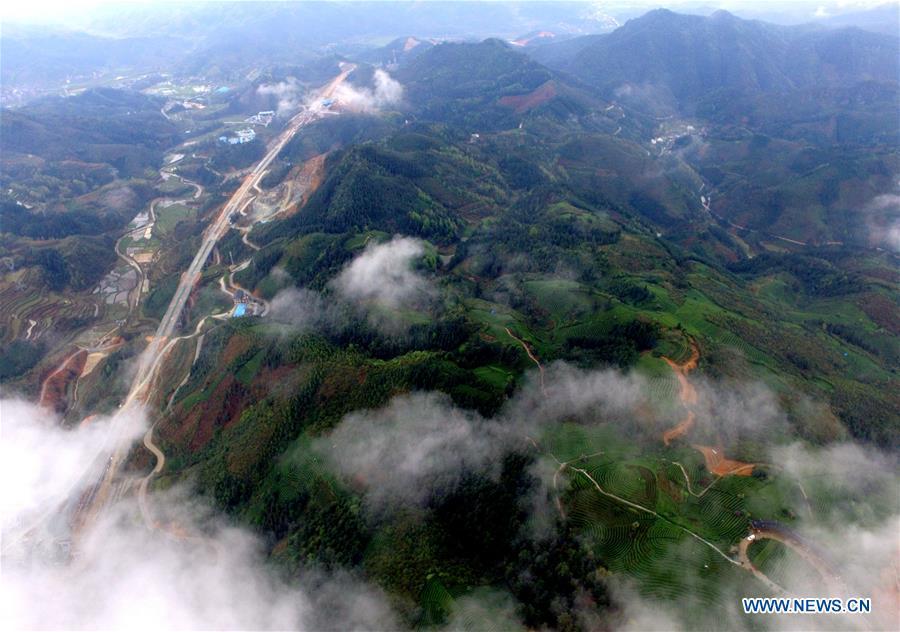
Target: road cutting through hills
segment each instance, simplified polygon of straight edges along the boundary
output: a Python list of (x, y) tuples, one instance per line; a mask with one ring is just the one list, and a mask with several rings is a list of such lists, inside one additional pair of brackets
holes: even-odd
[[(174, 331), (180, 320), (189, 299), (216, 244), (229, 230), (231, 217), (240, 211), (270, 165), (299, 129), (320, 118), (323, 111), (319, 104), (302, 110), (290, 120), (285, 129), (270, 146), (269, 150), (244, 180), (204, 233), (200, 247), (188, 268), (183, 274), (169, 305), (147, 347), (139, 358), (136, 372), (128, 395), (121, 408), (121, 412), (128, 413), (151, 404), (157, 379)], [(83, 514), (82, 524), (89, 523), (106, 504), (113, 484), (131, 449), (137, 414), (120, 414), (110, 433), (107, 447), (112, 453), (108, 465), (93, 497), (79, 513)], [(320, 104), (322, 100), (330, 97), (346, 78), (357, 67), (353, 64), (342, 64), (342, 72), (316, 94), (315, 103)], [(144, 445), (158, 458), (151, 478), (164, 461), (153, 441), (151, 424), (145, 435)]]
[(846, 590), (839, 575), (814, 547), (788, 528), (778, 523), (771, 521), (752, 521), (750, 533), (742, 539), (738, 545), (738, 558), (741, 565), (752, 573), (776, 592), (788, 592), (788, 590), (770, 579), (752, 562), (749, 556), (749, 548), (753, 543), (766, 539), (774, 540), (789, 548), (807, 562), (822, 578), (830, 594), (844, 594)]
[[(626, 499), (602, 487), (587, 469), (573, 465), (600, 455), (602, 451), (561, 462), (552, 452), (546, 452), (557, 464), (552, 481), (554, 503), (561, 519), (565, 520), (567, 516), (559, 487), (559, 478), (568, 470), (587, 479), (598, 493), (636, 511), (652, 516), (677, 528), (716, 553), (730, 564), (748, 570), (773, 592), (784, 593), (784, 589), (759, 570), (750, 560), (748, 554), (749, 545), (756, 539), (769, 538), (778, 540), (796, 550), (816, 568), (831, 584), (838, 579), (827, 565), (801, 540), (775, 528), (767, 528), (769, 523), (753, 522), (749, 535), (743, 538), (732, 550), (734, 555), (727, 553), (718, 546), (690, 528), (652, 509)], [(698, 366), (700, 355), (696, 342), (691, 340), (691, 357), (679, 364), (669, 358), (663, 358), (677, 375), (680, 387), (680, 399), (685, 406), (695, 406), (699, 399), (696, 389), (687, 376)], [(706, 446), (692, 445), (705, 456), (708, 471), (716, 475), (716, 480), (728, 475), (751, 475), (755, 465), (727, 459), (716, 449)], [(689, 410), (687, 416), (674, 428), (663, 435), (667, 446), (671, 440), (685, 435), (693, 428), (694, 420), (693, 412)], [(520, 344), (540, 370), (542, 392), (545, 396), (542, 366), (527, 344), (505, 327), (506, 333)], [(689, 494), (701, 499), (715, 483), (715, 480), (698, 493), (693, 491), (687, 472), (681, 463), (670, 461), (682, 471)], [(533, 438), (526, 436), (527, 440), (539, 451), (544, 451)]]
[(59, 410), (59, 398), (67, 399), (66, 392), (68, 384), (72, 379), (76, 379), (82, 372), (87, 353), (84, 349), (79, 348), (65, 356), (61, 362), (42, 382), (38, 403), (40, 407), (59, 412), (64, 413), (64, 410)]

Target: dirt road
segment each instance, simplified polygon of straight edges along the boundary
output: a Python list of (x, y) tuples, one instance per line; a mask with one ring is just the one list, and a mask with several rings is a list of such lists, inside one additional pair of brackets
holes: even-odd
[[(680, 364), (667, 357), (662, 358), (671, 367), (679, 382), (679, 398), (686, 409), (685, 417), (674, 427), (664, 432), (662, 436), (664, 444), (668, 446), (676, 439), (684, 437), (690, 433), (695, 424), (695, 412), (691, 409), (698, 403), (698, 393), (688, 377), (690, 372), (697, 368), (699, 359), (699, 349), (695, 342), (691, 340), (691, 355), (687, 360)], [(752, 475), (755, 465), (726, 458), (722, 446), (715, 447), (693, 444), (692, 447), (703, 454), (707, 470), (718, 477), (731, 475), (744, 476)]]
[(819, 573), (830, 594), (843, 594), (845, 591), (839, 576), (814, 548), (800, 537), (784, 526), (771, 521), (753, 521), (751, 525), (750, 533), (739, 542), (738, 549), (738, 558), (741, 565), (752, 573), (776, 592), (787, 592), (785, 588), (774, 582), (752, 563), (749, 556), (749, 548), (754, 542), (766, 539), (778, 541), (791, 549)]
[(695, 342), (691, 340), (691, 354), (688, 360), (680, 364), (667, 357), (663, 357), (664, 361), (671, 367), (679, 382), (679, 397), (682, 403), (687, 409), (686, 416), (674, 427), (663, 433), (663, 443), (667, 446), (675, 439), (686, 435), (693, 427), (695, 420), (695, 413), (689, 408), (696, 405), (698, 397), (696, 390), (688, 378), (688, 374), (697, 367), (699, 359), (699, 350)]
[(507, 334), (521, 345), (530, 359), (535, 363), (539, 370), (541, 390), (545, 395), (544, 368), (532, 351), (528, 344), (513, 334), (508, 327), (504, 327)]

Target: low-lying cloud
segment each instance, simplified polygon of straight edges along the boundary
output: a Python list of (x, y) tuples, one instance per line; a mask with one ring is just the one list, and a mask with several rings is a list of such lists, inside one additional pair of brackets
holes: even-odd
[[(79, 494), (100, 477), (107, 459), (118, 444), (129, 445), (146, 429), (143, 415), (137, 408), (120, 413), (115, 418), (95, 417), (74, 430), (62, 429), (60, 419), (49, 411), (24, 400), (11, 397), (0, 399), (0, 492), (0, 512), (2, 516), (0, 526), (5, 534), (63, 503), (72, 496)], [(17, 540), (4, 539), (3, 550), (7, 551)]]
[(876, 196), (866, 205), (864, 210), (870, 215), (869, 219), (871, 240), (875, 243), (895, 252), (900, 252), (900, 195), (893, 193), (887, 193)]
[[(495, 417), (485, 418), (477, 413), (459, 408), (445, 394), (420, 392), (396, 397), (384, 408), (354, 412), (346, 416), (333, 432), (318, 441), (317, 446), (335, 470), (347, 479), (364, 488), (369, 506), (376, 510), (399, 505), (423, 505), (436, 493), (450, 489), (468, 472), (477, 471), (490, 476), (499, 475), (503, 457), (509, 452), (530, 449), (547, 424), (568, 420), (590, 423), (624, 418), (644, 406), (645, 398), (641, 391), (647, 383), (642, 377), (613, 370), (583, 371), (562, 362), (548, 367), (543, 385), (537, 373), (530, 374), (519, 391)], [(533, 503), (533, 513), (538, 520), (545, 522), (546, 487), (540, 487), (534, 492), (542, 497)], [(540, 462), (535, 469), (535, 476), (544, 483), (548, 477), (546, 464)]]
[(277, 98), (276, 114), (279, 116), (288, 116), (299, 108), (304, 102), (304, 96), (305, 90), (295, 78), (289, 77), (288, 79), (276, 83), (268, 84), (262, 84), (257, 87), (257, 94), (264, 96), (273, 96)]
[[(342, 107), (353, 111), (372, 114), (390, 106), (399, 104), (403, 100), (404, 87), (383, 70), (379, 69), (373, 73), (373, 88), (357, 87), (345, 81), (335, 87), (331, 98)], [(276, 112), (278, 116), (287, 116), (304, 106), (313, 110), (322, 106), (318, 92), (310, 93), (295, 77), (290, 77), (285, 80), (258, 86), (256, 91), (258, 95), (266, 97), (274, 96), (277, 100)]]
[(416, 393), (395, 398), (383, 409), (348, 414), (333, 433), (319, 442), (319, 447), (325, 451), (333, 467), (343, 475), (366, 487), (370, 504), (382, 507), (397, 503), (414, 504), (427, 502), (436, 489), (451, 489), (466, 472), (474, 470), (497, 470), (504, 452), (515, 442), (524, 442), (523, 438), (512, 433), (513, 429), (497, 421), (487, 420), (476, 413), (456, 408), (446, 395), (434, 393)]
[(368, 245), (333, 281), (332, 285), (341, 296), (349, 300), (364, 303), (371, 303), (383, 308), (394, 309), (413, 306), (424, 302), (431, 296), (432, 290), (426, 279), (413, 268), (413, 261), (424, 254), (424, 243), (420, 240), (407, 237), (396, 236), (386, 243)]
[(765, 616), (765, 628), (771, 630), (801, 630), (818, 629), (851, 630), (895, 629), (900, 613), (896, 584), (900, 558), (897, 536), (900, 531), (900, 487), (896, 457), (869, 446), (846, 442), (817, 447), (796, 442), (772, 447), (768, 456), (777, 477), (785, 481), (795, 481), (803, 488), (799, 500), (810, 504), (809, 512), (798, 510), (798, 519), (789, 527), (795, 536), (807, 544), (833, 573), (831, 578), (822, 577), (794, 550), (789, 555), (794, 561), (778, 563), (780, 585), (787, 590), (785, 597), (864, 597), (872, 599), (872, 612), (868, 614), (780, 615), (744, 615), (739, 601), (743, 597), (764, 597), (770, 594), (766, 586), (741, 569), (720, 575), (718, 606), (711, 608), (691, 591), (691, 587), (703, 581), (704, 567), (689, 563), (697, 558), (690, 540), (670, 549), (665, 554), (680, 556), (681, 580), (688, 591), (680, 600), (661, 600), (642, 593), (639, 584), (616, 577), (609, 582), (612, 594), (620, 608), (619, 629), (634, 631), (652, 629), (681, 630), (704, 629), (755, 630)]
[(321, 293), (303, 288), (287, 288), (280, 291), (270, 302), (270, 317), (277, 322), (288, 325), (297, 333), (327, 330), (340, 326), (346, 322), (346, 314), (340, 305), (326, 299)]
[(373, 89), (356, 87), (344, 82), (337, 87), (334, 93), (334, 98), (343, 106), (351, 110), (370, 113), (375, 112), (389, 106), (398, 104), (402, 99), (404, 90), (402, 85), (383, 70), (378, 69), (374, 72), (373, 81), (374, 85)]
[(415, 269), (415, 262), (425, 252), (424, 241), (407, 237), (396, 236), (388, 242), (370, 244), (346, 266), (329, 284), (325, 293), (302, 288), (287, 288), (279, 292), (271, 302), (271, 317), (277, 322), (289, 325), (297, 332), (314, 331), (339, 331), (365, 319), (377, 329), (394, 334), (403, 330), (405, 321), (395, 315), (396, 310), (429, 310), (435, 295), (435, 289), (431, 281)]
[[(555, 478), (562, 455), (553, 455), (549, 446), (541, 446), (543, 428), (565, 420), (585, 426), (607, 422), (616, 424), (637, 442), (650, 440), (662, 444), (659, 432), (675, 423), (684, 412), (653, 399), (651, 382), (643, 376), (611, 370), (581, 370), (560, 362), (547, 367), (543, 379), (533, 370), (498, 415), (489, 419), (455, 406), (445, 394), (415, 393), (398, 396), (383, 408), (352, 413), (315, 445), (335, 471), (365, 493), (367, 506), (376, 512), (423, 504), (457, 485), (466, 471), (496, 476), (507, 452), (526, 449), (541, 453), (531, 471), (541, 484), (532, 489), (531, 522), (548, 524), (557, 512)], [(791, 528), (822, 552), (841, 577), (843, 596), (871, 596), (880, 612), (868, 618), (830, 618), (840, 629), (862, 629), (872, 623), (877, 627), (896, 621), (897, 603), (894, 583), (900, 560), (896, 547), (900, 516), (900, 488), (895, 457), (847, 441), (815, 449), (800, 442), (779, 443), (792, 432), (776, 395), (762, 384), (690, 378), (697, 391), (696, 426), (691, 432), (691, 440), (716, 439), (727, 447), (748, 436), (776, 447), (758, 447), (765, 471), (787, 489), (785, 499), (796, 498)], [(695, 626), (737, 630), (752, 629), (755, 622), (741, 612), (740, 597), (769, 595), (766, 586), (741, 567), (726, 563), (716, 588), (723, 606), (710, 610), (692, 589), (709, 583), (709, 567), (698, 554), (696, 540), (683, 537), (656, 556), (671, 556), (670, 566), (684, 569), (679, 581), (686, 594), (679, 602), (643, 595), (641, 585), (613, 575), (610, 586), (616, 607), (612, 615), (617, 628), (629, 630), (661, 629), (688, 630)], [(831, 585), (800, 566), (784, 565), (781, 580), (792, 596), (833, 596)], [(774, 629), (805, 629), (823, 624), (822, 617), (771, 616), (766, 625)], [(598, 622), (596, 611), (572, 612), (578, 620)]]
[(94, 522), (74, 535), (70, 560), (55, 543), (68, 540), (67, 517), (59, 505), (66, 497), (77, 498), (81, 490), (71, 488), (72, 481), (93, 482), (100, 471), (83, 476), (84, 464), (100, 459), (101, 469), (109, 435), (124, 419), (100, 420), (70, 431), (58, 428), (59, 420), (45, 410), (19, 400), (5, 399), (1, 401), (2, 419), (3, 564), (0, 576), (0, 626), (4, 629), (284, 629), (307, 630), (396, 629), (400, 626), (382, 592), (348, 573), (326, 574), (310, 570), (293, 582), (278, 576), (266, 563), (263, 544), (249, 532), (230, 525), (179, 487), (148, 498), (156, 525), (147, 527), (133, 499), (107, 505)]

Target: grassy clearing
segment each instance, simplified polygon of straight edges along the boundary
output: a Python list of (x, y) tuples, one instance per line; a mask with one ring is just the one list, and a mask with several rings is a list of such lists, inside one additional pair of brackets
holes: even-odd
[(594, 305), (591, 289), (575, 281), (556, 278), (545, 278), (526, 281), (525, 286), (527, 291), (542, 309), (547, 310), (556, 323), (578, 318), (588, 314)]
[(265, 350), (261, 350), (255, 354), (245, 363), (241, 367), (234, 375), (237, 380), (245, 385), (249, 386), (255, 377), (259, 372), (265, 354)]
[(477, 367), (473, 371), (478, 378), (498, 389), (505, 389), (515, 381), (515, 376), (512, 371), (504, 367), (497, 365), (486, 365), (488, 366)]
[(164, 207), (160, 205), (156, 210), (157, 221), (154, 228), (160, 235), (165, 236), (171, 233), (180, 221), (189, 219), (194, 217), (194, 210), (182, 204), (174, 204), (169, 206)]

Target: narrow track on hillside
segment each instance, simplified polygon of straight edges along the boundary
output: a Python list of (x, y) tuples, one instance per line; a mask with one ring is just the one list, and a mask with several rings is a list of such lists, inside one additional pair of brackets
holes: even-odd
[(786, 593), (790, 592), (772, 580), (761, 571), (752, 561), (749, 556), (749, 548), (755, 542), (767, 539), (776, 541), (789, 548), (807, 562), (821, 577), (831, 594), (845, 594), (847, 591), (839, 575), (821, 555), (816, 552), (812, 546), (798, 535), (782, 525), (778, 523), (766, 521), (756, 521), (751, 526), (751, 533), (740, 541), (738, 548), (738, 556), (741, 564), (774, 590)]
[(697, 540), (709, 547), (730, 563), (736, 566), (741, 566), (740, 562), (735, 560), (714, 544), (710, 542), (692, 530), (654, 511), (616, 495), (603, 489), (591, 475), (590, 473), (583, 469), (571, 467), (573, 471), (577, 472), (586, 477), (600, 494), (613, 499), (625, 505), (642, 512), (646, 513), (666, 522), (687, 533)]
[[(587, 479), (598, 493), (633, 510), (652, 516), (667, 523), (692, 537), (724, 559), (730, 564), (748, 571), (774, 592), (779, 594), (787, 592), (750, 562), (747, 552), (750, 543), (757, 537), (770, 537), (765, 531), (752, 527), (750, 535), (743, 537), (736, 547), (734, 556), (729, 555), (718, 546), (690, 528), (654, 510), (624, 498), (602, 487), (589, 471), (575, 464), (603, 454), (603, 450), (567, 461), (561, 461), (552, 452), (543, 450), (535, 440), (527, 436), (525, 438), (540, 452), (544, 452), (558, 464), (553, 476), (554, 503), (562, 519), (566, 519), (567, 515), (561, 498), (559, 480), (567, 469)], [(679, 378), (681, 401), (687, 405), (695, 405), (698, 398), (696, 390), (687, 377), (688, 372), (697, 367), (699, 360), (699, 349), (692, 339), (690, 358), (679, 364), (668, 358), (664, 358), (677, 374)], [(696, 498), (701, 498), (725, 475), (717, 475), (711, 483), (698, 493), (693, 490), (687, 471), (681, 463), (674, 461), (667, 461), (679, 468), (684, 477), (687, 492)], [(517, 338), (506, 327), (506, 332), (523, 346), (531, 359), (540, 366), (537, 360), (523, 341)], [(690, 430), (693, 424), (693, 416), (684, 418), (677, 428)], [(795, 548), (792, 544), (776, 535), (771, 538), (778, 539)], [(817, 571), (823, 568), (818, 559), (812, 561), (816, 562)], [(738, 464), (745, 468), (749, 467), (752, 472), (752, 464)], [(806, 492), (798, 482), (804, 497)], [(692, 446), (702, 452), (699, 446)], [(809, 553), (801, 550), (801, 554)]]
[(546, 395), (545, 388), (545, 383), (544, 368), (527, 343), (513, 334), (508, 327), (504, 327), (507, 334), (521, 345), (532, 362), (538, 367), (540, 379), (540, 385), (542, 393)]

